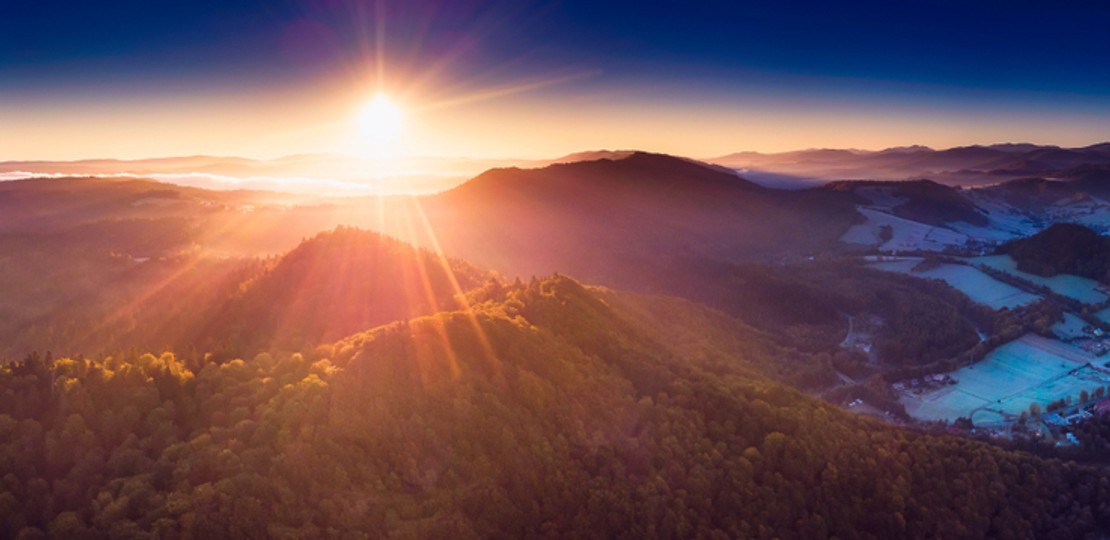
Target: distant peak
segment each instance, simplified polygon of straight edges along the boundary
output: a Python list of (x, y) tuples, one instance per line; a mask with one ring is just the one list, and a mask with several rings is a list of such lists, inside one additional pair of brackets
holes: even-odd
[(1102, 152), (1110, 152), (1110, 141), (1093, 144), (1080, 149), (1084, 150)]
[(1017, 153), (1049, 149), (1059, 149), (1059, 146), (1051, 145), (1039, 145), (1031, 143), (1013, 143), (1008, 142), (1004, 143), (998, 143), (985, 146), (988, 148), (1009, 152), (1019, 152)]
[[(762, 187), (743, 178), (733, 169), (684, 157), (641, 151), (620, 152), (624, 157), (555, 163), (533, 168), (506, 167), (490, 169), (449, 191), (455, 195), (511, 185), (528, 185), (532, 188), (538, 185), (570, 185), (575, 182), (587, 180), (598, 185), (616, 186), (675, 185), (676, 178), (708, 185), (726, 186), (730, 189), (762, 190)], [(525, 179), (531, 180), (526, 184), (520, 182)]]
[(895, 153), (933, 152), (935, 150), (929, 146), (913, 144), (915, 145), (898, 146), (887, 148), (880, 151), (880, 153), (886, 153), (890, 154)]
[[(558, 167), (569, 167), (578, 168), (589, 167), (608, 162), (614, 164), (618, 163), (628, 166), (642, 167), (647, 166), (655, 166), (677, 167), (686, 166), (707, 169), (728, 174), (732, 176), (736, 175), (734, 170), (691, 158), (662, 153), (637, 150), (624, 150), (616, 151), (602, 150), (576, 153), (554, 161), (545, 163), (541, 168)], [(582, 159), (566, 159), (573, 156), (577, 156)], [(508, 170), (519, 169), (518, 167), (512, 167)]]
[(584, 151), (572, 153), (548, 162), (548, 164), (552, 164), (569, 163), (585, 161), (595, 161), (603, 159), (617, 160), (626, 158), (633, 154), (639, 152), (632, 150), (595, 150), (593, 151)]

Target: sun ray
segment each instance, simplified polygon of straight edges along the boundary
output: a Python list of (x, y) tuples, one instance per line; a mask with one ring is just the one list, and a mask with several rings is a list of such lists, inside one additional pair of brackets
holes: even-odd
[[(453, 378), (457, 379), (461, 372), (456, 352), (448, 334), (445, 321), (440, 316), (434, 316), (432, 320), (438, 338), (445, 352)], [(433, 313), (439, 313), (440, 308), (436, 300), (433, 285), (423, 257), (418, 257), (415, 262), (421, 281), (425, 295), (431, 305)], [(404, 219), (404, 226), (410, 243), (415, 244), (416, 233), (411, 212), (405, 212)]]
[[(102, 319), (98, 324), (91, 326), (85, 334), (76, 342), (83, 343), (92, 341), (96, 335), (110, 330), (113, 324), (118, 323), (127, 319), (137, 317), (145, 306), (160, 294), (169, 290), (197, 270), (202, 261), (199, 257), (190, 257), (186, 263), (178, 266), (172, 271), (137, 293), (133, 297), (116, 308)], [(151, 335), (164, 335), (163, 331)], [(168, 342), (161, 345), (168, 346), (174, 345)], [(172, 325), (173, 321), (162, 321)], [(135, 329), (127, 329), (128, 333)]]
[(422, 207), (422, 203), (419, 198), (412, 197), (410, 200), (431, 245), (432, 250), (443, 269), (468, 321), (498, 378), (502, 377), (501, 362), (484, 330), (481, 325), (476, 314), (470, 305), (451, 267), (449, 261), (441, 247), (436, 234)]
[(456, 97), (430, 102), (412, 109), (415, 113), (419, 113), (505, 97), (567, 83), (599, 75), (601, 70), (586, 70), (542, 79), (509, 84), (483, 89), (465, 94), (457, 94)]

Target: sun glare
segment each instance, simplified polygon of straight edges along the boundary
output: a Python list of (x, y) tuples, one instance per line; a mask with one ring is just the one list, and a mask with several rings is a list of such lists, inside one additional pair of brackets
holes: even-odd
[(363, 107), (359, 115), (360, 124), (364, 132), (380, 143), (388, 142), (394, 139), (400, 131), (403, 121), (403, 111), (383, 94), (378, 94)]

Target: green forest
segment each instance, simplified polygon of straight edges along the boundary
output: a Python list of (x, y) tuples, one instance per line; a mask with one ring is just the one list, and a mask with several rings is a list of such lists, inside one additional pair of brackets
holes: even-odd
[(631, 538), (1082, 538), (1110, 529), (1110, 476), (1105, 471), (1013, 452), (968, 439), (931, 435), (855, 416), (795, 391), (776, 380), (776, 363), (789, 355), (755, 331), (719, 313), (685, 302), (584, 287), (568, 277), (555, 277), (510, 285), (490, 284), (469, 294), (469, 307), (389, 324), (307, 352), (224, 360), (211, 357), (137, 354), (99, 358), (32, 356), (4, 367), (0, 377), (1, 536), (17, 538), (306, 538), (503, 538), (546, 537)]

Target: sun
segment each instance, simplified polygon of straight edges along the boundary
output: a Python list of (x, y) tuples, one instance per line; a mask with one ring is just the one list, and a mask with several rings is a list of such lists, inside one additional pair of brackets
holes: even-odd
[(397, 136), (402, 126), (404, 115), (402, 109), (395, 104), (385, 95), (379, 93), (360, 110), (359, 117), (359, 123), (364, 132), (380, 143), (389, 142)]

